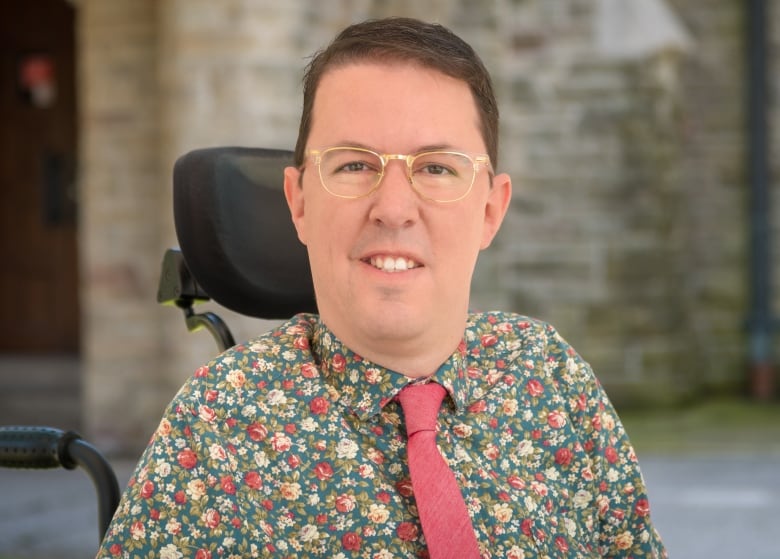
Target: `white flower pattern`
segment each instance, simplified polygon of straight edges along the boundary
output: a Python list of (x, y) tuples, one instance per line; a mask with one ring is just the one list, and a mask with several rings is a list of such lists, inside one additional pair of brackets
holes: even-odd
[[(322, 557), (359, 558), (421, 557), (425, 548), (409, 479), (403, 414), (393, 397), (409, 380), (351, 353), (315, 315), (299, 315), (269, 333), (231, 349), (197, 371), (172, 402), (128, 485), (97, 558), (129, 558)], [(667, 555), (650, 519), (648, 500), (634, 451), (612, 405), (586, 362), (546, 323), (508, 313), (472, 314), (461, 344), (433, 377), (450, 392), (440, 412), (439, 448), (456, 472), (485, 558), (663, 558)]]

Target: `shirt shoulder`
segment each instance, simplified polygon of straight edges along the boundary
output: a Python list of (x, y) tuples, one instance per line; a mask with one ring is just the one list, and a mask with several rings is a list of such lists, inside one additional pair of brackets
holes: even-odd
[(311, 347), (313, 333), (319, 321), (317, 315), (299, 314), (266, 332), (226, 350), (204, 365), (198, 368), (177, 394), (175, 401), (182, 403), (188, 400), (194, 400), (200, 403), (207, 402), (217, 394), (223, 393), (225, 389), (240, 390), (263, 391), (282, 382), (284, 378), (300, 372), (301, 368), (315, 367)]
[(484, 347), (497, 345), (499, 350), (516, 357), (522, 355), (544, 353), (551, 350), (562, 349), (573, 353), (573, 348), (565, 341), (554, 326), (542, 320), (517, 313), (493, 311), (470, 314), (466, 330), (466, 341), (470, 346), (477, 342)]
[(466, 331), (466, 340), (469, 354), (480, 368), (493, 367), (498, 364), (504, 373), (523, 378), (534, 378), (541, 382), (554, 384), (556, 389), (563, 389), (567, 386), (587, 384), (597, 382), (590, 366), (583, 358), (563, 337), (555, 327), (546, 321), (516, 313), (504, 312), (471, 313)]

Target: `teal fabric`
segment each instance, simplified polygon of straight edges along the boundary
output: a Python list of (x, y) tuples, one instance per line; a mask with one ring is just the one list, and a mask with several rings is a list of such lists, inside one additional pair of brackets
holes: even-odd
[[(363, 557), (367, 558), (424, 557), (426, 553), (406, 464), (406, 438), (402, 412), (394, 397), (411, 379), (367, 361), (346, 348), (315, 315), (299, 315), (270, 332), (227, 351), (197, 371), (173, 399), (130, 481), (98, 557), (224, 558), (229, 557)], [(439, 417), (439, 447), (459, 481), (483, 555), (496, 558), (577, 557), (651, 558), (667, 556), (650, 520), (648, 500), (634, 451), (610, 402), (590, 368), (550, 325), (514, 313), (471, 314), (460, 346), (432, 377), (448, 390)]]

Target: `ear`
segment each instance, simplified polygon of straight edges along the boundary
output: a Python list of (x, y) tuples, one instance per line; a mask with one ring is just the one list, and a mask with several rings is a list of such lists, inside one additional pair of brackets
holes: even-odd
[(301, 171), (294, 167), (286, 167), (284, 170), (284, 193), (291, 214), (291, 218), (296, 229), (299, 240), (306, 245), (303, 187), (301, 181)]
[(489, 192), (485, 208), (482, 242), (479, 248), (484, 249), (489, 246), (497, 233), (502, 223), (508, 209), (512, 195), (512, 187), (510, 175), (503, 173), (495, 176), (492, 180), (492, 187)]

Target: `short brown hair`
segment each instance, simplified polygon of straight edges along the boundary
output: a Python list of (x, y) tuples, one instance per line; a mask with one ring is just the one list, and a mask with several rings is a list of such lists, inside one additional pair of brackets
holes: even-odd
[(323, 50), (316, 53), (306, 67), (303, 80), (303, 105), (298, 138), (295, 150), (295, 162), (298, 167), (303, 165), (304, 153), (312, 123), (312, 113), (316, 91), (322, 76), (331, 68), (362, 60), (386, 60), (415, 63), (437, 71), (466, 83), (472, 92), (480, 119), (481, 132), (493, 167), (497, 164), (498, 146), (498, 110), (489, 73), (472, 47), (444, 26), (409, 18), (393, 17), (384, 19), (370, 20), (347, 27)]

